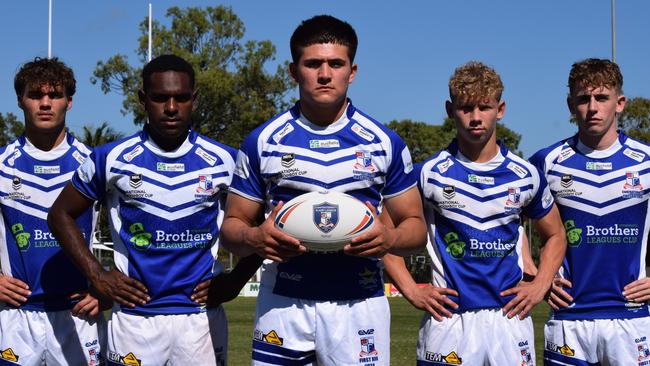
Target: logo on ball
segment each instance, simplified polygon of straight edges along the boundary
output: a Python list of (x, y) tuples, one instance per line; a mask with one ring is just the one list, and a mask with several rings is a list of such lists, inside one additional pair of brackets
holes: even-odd
[(338, 223), (339, 219), (339, 206), (325, 202), (324, 203), (315, 205), (313, 207), (313, 216), (314, 222), (320, 231), (324, 233), (329, 233), (335, 228)]

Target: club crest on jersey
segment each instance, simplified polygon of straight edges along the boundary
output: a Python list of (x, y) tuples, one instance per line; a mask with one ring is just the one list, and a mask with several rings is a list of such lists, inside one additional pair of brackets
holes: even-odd
[(14, 190), (18, 190), (22, 187), (21, 178), (17, 176), (14, 176), (12, 179), (12, 187)]
[(451, 185), (447, 185), (443, 187), (443, 197), (447, 200), (449, 200), (455, 197), (455, 186)]
[(454, 232), (450, 232), (445, 235), (443, 239), (445, 243), (446, 247), (446, 252), (450, 254), (453, 259), (461, 260), (465, 255), (466, 243), (460, 240), (459, 235)]
[(198, 185), (195, 190), (195, 201), (200, 202), (204, 202), (208, 201), (215, 196), (216, 190), (213, 183), (212, 176), (210, 175), (199, 175), (199, 181)]
[(19, 360), (20, 356), (16, 355), (13, 350), (12, 348), (7, 348), (7, 349), (0, 351), (0, 359), (17, 363)]
[(141, 186), (143, 182), (142, 178), (142, 174), (132, 174), (129, 179), (129, 184), (132, 188), (136, 189), (140, 187)]
[(12, 235), (13, 235), (18, 246), (21, 251), (25, 251), (29, 248), (30, 244), (30, 240), (31, 235), (29, 232), (25, 232), (23, 225), (21, 223), (17, 223), (11, 226)]
[(357, 180), (374, 180), (376, 175), (377, 169), (372, 160), (372, 154), (367, 151), (355, 151), (355, 163), (353, 166), (353, 178)]
[(295, 154), (293, 153), (286, 153), (281, 156), (281, 164), (282, 166), (287, 168), (293, 166), (295, 163)]
[(508, 187), (508, 192), (507, 199), (505, 204), (504, 209), (506, 213), (513, 213), (518, 214), (521, 210), (521, 195), (520, 188), (516, 187)]
[(452, 351), (446, 355), (439, 353), (427, 351), (425, 354), (425, 360), (432, 362), (435, 362), (439, 364), (448, 365), (462, 365), (462, 360), (455, 351)]
[(118, 353), (109, 350), (108, 355), (108, 360), (112, 362), (120, 365), (133, 366), (141, 366), (141, 359), (138, 359), (132, 351), (123, 356)]
[(335, 228), (338, 223), (339, 219), (339, 206), (325, 202), (324, 203), (313, 206), (313, 219), (315, 224), (320, 231), (324, 233), (329, 233)]
[(151, 239), (152, 235), (144, 229), (142, 223), (135, 222), (129, 226), (129, 231), (132, 235), (129, 242), (133, 243), (134, 247), (139, 250), (146, 251), (151, 245)]
[[(643, 337), (635, 339), (635, 343), (637, 344), (638, 358), (639, 362), (643, 361), (648, 360), (650, 359), (650, 350), (645, 336), (643, 336)], [(646, 365), (649, 363), (645, 363), (642, 365)]]
[(639, 173), (634, 171), (626, 171), (626, 177), (622, 193), (623, 198), (641, 198), (643, 195), (643, 187), (640, 181)]

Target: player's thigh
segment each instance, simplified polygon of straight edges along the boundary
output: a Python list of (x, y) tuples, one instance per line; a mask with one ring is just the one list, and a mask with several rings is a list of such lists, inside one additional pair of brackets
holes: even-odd
[(453, 314), (451, 318), (445, 318), (441, 321), (437, 321), (429, 313), (425, 313), (418, 332), (417, 353), (417, 365), (423, 365), (458, 364), (482, 365), (485, 357), (485, 352), (482, 348), (481, 332), (465, 331), (464, 327), (467, 325), (473, 328), (476, 319), (476, 312), (466, 312), (462, 314)]
[(597, 347), (597, 338), (595, 321), (591, 320), (550, 320), (546, 322), (544, 329), (545, 344), (544, 353), (544, 365), (579, 365), (598, 364)]
[(266, 289), (261, 289), (257, 299), (256, 314), (254, 324), (252, 352), (252, 365), (258, 365), (315, 365), (315, 313), (313, 302), (277, 295)]
[(385, 296), (365, 299), (335, 302), (319, 302), (315, 303), (316, 311), (316, 355), (319, 365), (323, 366), (346, 365), (388, 365), (390, 361), (390, 310), (388, 302)]
[(505, 366), (509, 365), (516, 366), (531, 366), (535, 365), (535, 348), (533, 324), (530, 316), (523, 319), (517, 317), (509, 318), (499, 309), (481, 311), (485, 318), (483, 324), (490, 324), (489, 328), (485, 329), (484, 346), (486, 351), (489, 364), (495, 366)]
[(209, 365), (225, 366), (227, 358), (227, 340), (228, 328), (225, 312), (221, 306), (199, 313), (173, 316), (173, 326), (172, 330), (175, 334), (169, 335), (175, 338), (174, 345), (172, 349), (171, 361), (171, 365)]
[(601, 343), (599, 357), (603, 365), (619, 366), (630, 365), (646, 366), (650, 365), (650, 317), (642, 317), (644, 318), (625, 319), (603, 320), (597, 321), (598, 332)]
[(47, 313), (49, 330), (46, 333), (47, 339), (46, 362), (47, 366), (54, 365), (89, 365), (91, 366), (100, 365), (101, 349), (99, 337), (99, 330), (97, 318), (85, 319), (73, 316), (68, 309), (64, 311), (50, 312)]
[(121, 311), (114, 311), (108, 321), (107, 330), (107, 366), (137, 364), (141, 366), (157, 366), (164, 365), (169, 361), (174, 339), (167, 336), (172, 327), (171, 316), (164, 315), (150, 316), (142, 316), (127, 314)]
[(46, 317), (44, 312), (26, 311), (15, 309), (4, 308), (0, 310), (0, 365), (14, 365), (18, 364), (26, 366), (33, 365), (41, 365), (45, 355), (45, 343)]

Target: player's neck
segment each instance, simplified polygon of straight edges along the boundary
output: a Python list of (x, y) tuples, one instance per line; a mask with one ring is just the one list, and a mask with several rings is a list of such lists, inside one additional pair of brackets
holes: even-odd
[(300, 109), (302, 114), (311, 122), (320, 126), (328, 126), (340, 119), (345, 112), (348, 104), (347, 98), (344, 98), (342, 102), (338, 104), (330, 106), (314, 105), (307, 103), (300, 102)]
[(594, 150), (605, 150), (612, 146), (616, 142), (618, 138), (618, 133), (616, 129), (611, 129), (604, 134), (597, 136), (591, 135), (583, 131), (579, 131), (578, 136), (581, 142), (586, 146)]
[(25, 136), (33, 146), (42, 151), (49, 151), (53, 149), (63, 142), (66, 135), (66, 131), (64, 126), (54, 131), (44, 131), (36, 129), (30, 128), (26, 126), (24, 133)]
[(469, 160), (476, 163), (483, 163), (491, 161), (499, 152), (499, 147), (494, 136), (483, 142), (473, 142), (465, 141), (459, 138), (458, 141), (458, 146), (461, 153)]

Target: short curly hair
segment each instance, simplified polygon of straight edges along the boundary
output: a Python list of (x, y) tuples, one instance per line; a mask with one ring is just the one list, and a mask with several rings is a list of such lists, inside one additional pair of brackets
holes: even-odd
[(23, 64), (15, 76), (14, 81), (14, 87), (17, 97), (22, 97), (27, 89), (39, 89), (44, 86), (62, 87), (66, 97), (70, 98), (76, 93), (76, 81), (72, 69), (70, 68), (57, 58), (53, 58), (49, 59), (36, 57), (34, 60)]
[(500, 77), (494, 69), (478, 61), (469, 61), (469, 62), (455, 69), (454, 73), (449, 80), (449, 93), (452, 101), (459, 100), (470, 100), (475, 101), (493, 97), (498, 101), (500, 101), (504, 87)]
[(568, 85), (571, 96), (573, 95), (577, 88), (597, 88), (604, 87), (614, 89), (618, 94), (622, 94), (623, 78), (619, 66), (615, 63), (607, 59), (589, 58), (575, 63), (572, 65), (568, 80)]

